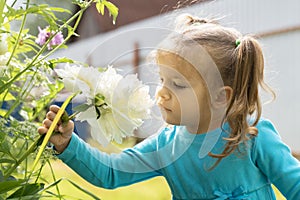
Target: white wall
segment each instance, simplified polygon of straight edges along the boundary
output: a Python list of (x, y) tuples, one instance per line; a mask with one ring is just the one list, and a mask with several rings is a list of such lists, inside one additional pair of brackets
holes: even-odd
[[(300, 25), (300, 1), (296, 0), (277, 1), (271, 0), (218, 0), (197, 5), (179, 10), (170, 14), (155, 17), (136, 23), (122, 27), (114, 31), (107, 33), (70, 45), (68, 49), (60, 51), (53, 56), (65, 56), (83, 62), (89, 62), (95, 66), (106, 66), (107, 64), (122, 65), (130, 65), (133, 56), (132, 52), (135, 41), (139, 43), (140, 53), (145, 56), (167, 35), (172, 24), (176, 16), (180, 13), (188, 12), (200, 16), (208, 16), (225, 17), (221, 20), (222, 24), (235, 27), (243, 33), (259, 33), (293, 26)], [(300, 80), (298, 76), (300, 73), (300, 30), (288, 33), (276, 35), (262, 39), (266, 60), (266, 75), (269, 82), (275, 89), (277, 93), (277, 99), (273, 102), (264, 106), (264, 115), (272, 120), (275, 124), (285, 142), (295, 150), (300, 151), (300, 132), (297, 125), (300, 124), (300, 117), (297, 116), (300, 111)]]
[(267, 66), (266, 75), (269, 79), (271, 84), (276, 91), (277, 97), (274, 102), (264, 106), (265, 112), (264, 114), (272, 119), (285, 142), (290, 145), (293, 149), (299, 151), (300, 149), (300, 134), (298, 126), (300, 123), (300, 117), (298, 116), (300, 112), (300, 81), (299, 77), (300, 71), (300, 31), (294, 32), (264, 39), (263, 42), (265, 46), (265, 53), (267, 61)]

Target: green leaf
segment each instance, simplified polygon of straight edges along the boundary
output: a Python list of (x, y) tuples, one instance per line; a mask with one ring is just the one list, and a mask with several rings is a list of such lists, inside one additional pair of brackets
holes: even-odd
[(68, 123), (69, 119), (69, 116), (67, 112), (65, 110), (61, 117), (61, 120), (63, 124)]
[(60, 58), (57, 58), (49, 60), (48, 59), (49, 65), (49, 66), (52, 70), (53, 69), (55, 68), (57, 64), (66, 63), (73, 63), (75, 62), (71, 59), (64, 57)]
[(72, 12), (67, 9), (66, 9), (59, 7), (50, 7), (49, 9), (52, 11), (56, 12), (67, 13), (72, 14)]
[(113, 24), (115, 24), (117, 16), (118, 16), (118, 8), (112, 3), (107, 1), (103, 1), (103, 3), (109, 11), (113, 18)]
[(7, 94), (5, 90), (4, 92), (0, 94), (0, 101), (8, 101), (15, 100), (15, 98), (12, 94), (8, 92)]
[(24, 184), (24, 180), (13, 180), (11, 181), (5, 181), (0, 183), (0, 194), (2, 194), (16, 188), (21, 186), (22, 184), (23, 182)]
[(44, 188), (44, 184), (42, 183), (33, 183), (31, 184), (27, 184), (23, 186), (16, 191), (7, 198), (8, 199), (16, 198), (19, 197), (23, 197), (30, 196), (36, 194), (41, 190)]
[(0, 143), (0, 152), (4, 153), (8, 155), (10, 155), (10, 147), (7, 141), (3, 141), (5, 142)]
[(66, 180), (69, 181), (72, 185), (86, 194), (92, 197), (94, 198), (92, 199), (98, 200), (102, 200), (90, 192), (76, 184), (76, 183), (68, 179)]
[(4, 163), (15, 163), (15, 160), (4, 158), (0, 158), (0, 162), (1, 164)]
[(107, 8), (110, 14), (113, 18), (113, 24), (115, 24), (117, 16), (118, 16), (118, 7), (116, 6), (112, 3), (108, 1), (104, 0), (98, 0), (96, 4), (97, 11), (101, 14), (104, 15), (105, 11), (105, 7)]
[(86, 194), (92, 197), (92, 199), (97, 200), (102, 200), (95, 195), (83, 188), (78, 185), (74, 182), (68, 179), (64, 178), (61, 178), (51, 184), (45, 187), (43, 191), (47, 190), (54, 186), (55, 186), (62, 181), (65, 180), (69, 182), (71, 184), (76, 188)]
[(1, 0), (0, 5), (0, 26), (2, 24), (3, 20), (3, 12), (6, 1)]
[(101, 14), (104, 15), (104, 11), (105, 5), (100, 1), (99, 0), (96, 4), (97, 11)]
[(82, 105), (79, 105), (73, 108), (72, 110), (76, 112), (81, 112), (85, 111), (93, 105), (84, 104), (80, 104)]
[(0, 109), (0, 116), (4, 117), (6, 115), (7, 111), (8, 110)]
[[(27, 8), (29, 9), (25, 9), (19, 8), (21, 9), (15, 9), (9, 6), (5, 6), (8, 8), (8, 12), (6, 14), (9, 20), (12, 20), (17, 19), (27, 14), (44, 14), (43, 11), (49, 8), (49, 5), (45, 4), (40, 4), (39, 6), (35, 5), (31, 7)], [(54, 15), (53, 12), (52, 15)]]

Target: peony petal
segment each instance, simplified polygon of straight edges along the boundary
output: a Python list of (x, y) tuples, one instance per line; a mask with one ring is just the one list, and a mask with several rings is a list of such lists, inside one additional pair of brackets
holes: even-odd
[(103, 127), (100, 125), (96, 119), (91, 119), (87, 120), (88, 123), (91, 127), (91, 135), (93, 139), (94, 139), (103, 146), (107, 146), (110, 140), (111, 139), (107, 139), (103, 134), (103, 130), (102, 132)]
[(97, 116), (96, 115), (95, 107), (93, 106), (89, 108), (85, 111), (84, 112), (80, 112), (79, 114), (77, 114), (75, 119), (82, 122), (82, 121), (95, 120), (96, 120)]

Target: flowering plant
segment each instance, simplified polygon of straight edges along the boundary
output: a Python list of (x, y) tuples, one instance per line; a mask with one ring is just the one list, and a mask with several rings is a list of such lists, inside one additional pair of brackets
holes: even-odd
[(142, 125), (144, 119), (149, 118), (150, 110), (153, 104), (149, 94), (149, 87), (142, 84), (142, 82), (138, 80), (136, 75), (128, 75), (124, 77), (117, 73), (117, 72), (114, 68), (110, 67), (103, 71), (92, 67), (74, 66), (66, 65), (64, 69), (59, 69), (55, 70), (59, 77), (63, 79), (64, 84), (69, 91), (80, 92), (87, 100), (86, 104), (79, 106), (73, 110), (80, 112), (79, 113), (76, 118), (81, 121), (87, 121), (91, 126), (91, 136), (104, 146), (110, 141), (115, 141), (118, 143), (122, 143), (122, 138), (129, 136), (133, 136), (133, 130)]
[[(51, 38), (52, 38), (50, 41), (47, 46), (49, 50), (54, 49), (52, 48), (63, 43), (64, 40), (62, 32), (60, 31), (57, 33), (54, 32), (56, 31), (50, 31), (50, 27), (48, 26), (44, 29), (40, 29), (42, 28), (38, 27), (39, 31), (38, 38), (34, 41), (38, 44), (42, 46), (43, 45)], [(53, 39), (51, 36), (53, 35)]]
[[(38, 147), (43, 139), (38, 135), (37, 130), (38, 122), (42, 121), (41, 117), (45, 116), (46, 108), (55, 98), (58, 93), (62, 90), (64, 86), (60, 80), (54, 79), (51, 75), (58, 63), (76, 62), (67, 58), (60, 58), (48, 59), (51, 54), (65, 45), (72, 36), (76, 36), (75, 31), (85, 10), (94, 3), (102, 15), (105, 7), (109, 11), (115, 21), (119, 10), (111, 3), (105, 0), (70, 0), (69, 2), (74, 4), (79, 8), (75, 13), (71, 13), (68, 9), (57, 7), (53, 7), (42, 3), (36, 4), (29, 1), (31, 0), (18, 0), (10, 1), (6, 1), (0, 1), (0, 157), (0, 199), (37, 199), (42, 197), (57, 198), (62, 198), (58, 185), (62, 180), (66, 180), (78, 189), (95, 199), (100, 199), (95, 196), (68, 179), (56, 179), (52, 173), (53, 183), (49, 179), (46, 183), (42, 173), (44, 166), (48, 165), (52, 169), (50, 160), (52, 154), (47, 153), (42, 147)], [(26, 27), (28, 20), (28, 15), (33, 16), (38, 16), (40, 21), (42, 21), (48, 25), (44, 29), (36, 27), (32, 28)], [(32, 165), (33, 158), (36, 157), (35, 161), (42, 161), (40, 167), (35, 170), (36, 162)], [(39, 35), (31, 33), (34, 30), (39, 30)], [(38, 157), (34, 152), (39, 148)], [(63, 18), (56, 16), (59, 14), (64, 14)], [(52, 188), (56, 188), (56, 192), (51, 190)], [(17, 28), (12, 26), (17, 24)]]

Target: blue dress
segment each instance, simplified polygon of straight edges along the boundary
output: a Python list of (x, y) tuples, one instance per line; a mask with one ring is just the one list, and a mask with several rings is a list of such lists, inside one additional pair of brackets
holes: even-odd
[(223, 159), (216, 167), (212, 168), (217, 159), (208, 156), (206, 152), (221, 153), (226, 143), (222, 138), (228, 136), (229, 128), (227, 124), (220, 128), (204, 134), (191, 134), (182, 126), (173, 126), (165, 129), (160, 133), (147, 139), (133, 147), (116, 154), (107, 154), (91, 147), (74, 134), (67, 148), (58, 157), (85, 179), (94, 185), (105, 188), (114, 188), (131, 184), (157, 176), (164, 176), (168, 183), (174, 200), (204, 200), (212, 199), (219, 200), (232, 199), (271, 200), (276, 199), (272, 189), (271, 184), (275, 185), (288, 200), (300, 200), (300, 162), (292, 156), (289, 147), (282, 142), (276, 130), (270, 121), (261, 118), (257, 126), (259, 133), (245, 144), (241, 144), (235, 152)]

